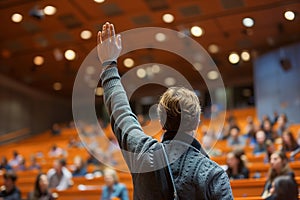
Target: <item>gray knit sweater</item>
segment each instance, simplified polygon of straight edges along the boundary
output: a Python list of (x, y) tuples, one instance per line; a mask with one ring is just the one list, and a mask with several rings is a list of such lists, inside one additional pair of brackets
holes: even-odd
[[(161, 144), (156, 140), (144, 133), (136, 117), (131, 110), (127, 97), (122, 85), (116, 66), (111, 66), (104, 71), (101, 76), (102, 84), (104, 91), (104, 101), (111, 117), (111, 125), (120, 145), (124, 157), (132, 173), (134, 188), (134, 199), (149, 200), (157, 200), (162, 199), (157, 195), (159, 188), (154, 187), (155, 177), (146, 171), (154, 170), (157, 156), (155, 154), (156, 150)], [(166, 150), (169, 159), (179, 199), (189, 200), (220, 199), (228, 200), (233, 199), (229, 180), (227, 175), (223, 169), (200, 152), (201, 149), (193, 147), (196, 142), (189, 146), (184, 141), (168, 140), (162, 141), (166, 146)]]

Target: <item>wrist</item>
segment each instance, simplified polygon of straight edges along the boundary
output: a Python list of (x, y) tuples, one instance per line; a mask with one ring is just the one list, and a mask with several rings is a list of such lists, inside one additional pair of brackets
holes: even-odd
[(103, 71), (109, 68), (116, 67), (117, 66), (117, 62), (115, 61), (106, 61), (102, 63)]
[(103, 65), (101, 66), (106, 68), (112, 65), (116, 65), (118, 63), (115, 61), (105, 61), (101, 64)]

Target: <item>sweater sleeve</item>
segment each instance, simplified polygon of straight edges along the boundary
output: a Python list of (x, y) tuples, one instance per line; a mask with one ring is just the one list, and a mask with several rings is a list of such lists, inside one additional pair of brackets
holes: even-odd
[(216, 200), (233, 200), (232, 189), (231, 191), (230, 182), (228, 177), (226, 173), (226, 172), (221, 169), (220, 168), (212, 179), (209, 185), (211, 193), (211, 199)]
[(135, 163), (140, 159), (142, 163), (144, 153), (147, 153), (151, 147), (153, 145), (157, 143), (157, 141), (144, 133), (136, 117), (132, 111), (130, 107), (128, 99), (125, 91), (121, 83), (121, 79), (118, 73), (116, 66), (110, 66), (101, 74), (102, 86), (104, 90), (104, 100), (105, 104), (110, 116), (111, 124), (114, 133), (122, 150), (125, 159), (130, 168), (132, 164), (136, 165), (140, 165), (140, 163)]

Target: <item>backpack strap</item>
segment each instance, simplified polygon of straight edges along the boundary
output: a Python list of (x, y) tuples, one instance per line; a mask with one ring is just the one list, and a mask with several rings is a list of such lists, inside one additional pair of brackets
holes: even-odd
[(163, 155), (164, 157), (166, 162), (168, 171), (170, 175), (173, 188), (174, 194), (174, 200), (179, 200), (177, 192), (175, 185), (174, 179), (172, 174), (172, 170), (171, 170), (169, 161), (164, 147), (164, 144), (160, 143), (162, 144), (161, 147), (162, 145)]

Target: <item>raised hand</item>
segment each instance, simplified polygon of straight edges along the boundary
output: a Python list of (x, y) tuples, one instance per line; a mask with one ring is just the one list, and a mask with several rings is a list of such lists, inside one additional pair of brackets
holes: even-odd
[(102, 31), (99, 31), (97, 37), (97, 49), (98, 57), (103, 65), (107, 65), (111, 63), (112, 62), (117, 62), (117, 58), (118, 58), (122, 49), (121, 40), (121, 36), (119, 33), (116, 37), (114, 26), (115, 25), (108, 23), (110, 22), (106, 22), (103, 26)]

